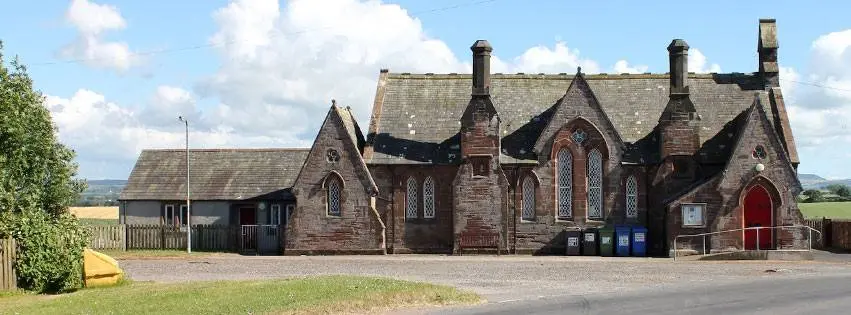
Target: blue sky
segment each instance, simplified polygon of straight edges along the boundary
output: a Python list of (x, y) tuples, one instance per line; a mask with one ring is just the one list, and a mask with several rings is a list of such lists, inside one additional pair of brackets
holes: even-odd
[[(193, 120), (193, 147), (308, 146), (332, 97), (354, 108), (362, 124), (366, 124), (379, 68), (388, 67), (393, 71), (430, 72), (461, 72), (469, 69), (469, 46), (477, 39), (488, 39), (505, 72), (573, 72), (578, 64), (589, 72), (667, 72), (666, 45), (674, 38), (684, 38), (701, 56), (701, 71), (748, 72), (757, 71), (756, 48), (758, 18), (777, 18), (784, 92), (790, 104), (790, 114), (802, 161), (799, 171), (830, 177), (851, 177), (843, 162), (851, 156), (851, 133), (844, 124), (851, 116), (851, 86), (851, 21), (847, 17), (851, 4), (839, 0), (812, 5), (794, 1), (641, 2), (637, 1), (452, 0), (366, 1), (349, 0), (307, 1), (78, 1), (17, 1), (6, 4), (0, 15), (6, 26), (0, 29), (6, 55), (20, 55), (39, 88), (46, 96), (63, 141), (76, 149), (82, 178), (126, 178), (141, 148), (182, 148), (182, 127), (175, 118), (179, 112)], [(832, 88), (825, 88), (791, 82), (806, 82)]]

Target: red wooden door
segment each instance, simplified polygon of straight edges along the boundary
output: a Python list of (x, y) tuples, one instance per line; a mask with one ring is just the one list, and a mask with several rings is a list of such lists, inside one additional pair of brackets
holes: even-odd
[(239, 215), (241, 225), (253, 225), (257, 224), (256, 217), (256, 212), (254, 208), (240, 208), (240, 217)]
[[(764, 187), (757, 185), (750, 189), (745, 198), (744, 207), (744, 221), (745, 227), (769, 227), (773, 226), (773, 215), (771, 199), (770, 195)], [(744, 234), (745, 240), (745, 249), (752, 250), (757, 249), (757, 238), (759, 242), (759, 249), (770, 249), (772, 245), (773, 231), (772, 229), (746, 230)]]

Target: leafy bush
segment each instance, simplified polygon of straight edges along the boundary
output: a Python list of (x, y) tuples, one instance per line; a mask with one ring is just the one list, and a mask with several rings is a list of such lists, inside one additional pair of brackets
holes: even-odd
[(68, 210), (68, 205), (79, 199), (79, 195), (85, 188), (85, 182), (75, 179), (77, 166), (74, 162), (74, 152), (59, 142), (49, 111), (43, 104), (44, 96), (33, 88), (33, 83), (24, 66), (15, 59), (10, 62), (11, 67), (7, 69), (2, 52), (2, 42), (0, 42), (0, 237), (14, 237), (18, 245), (16, 264), (19, 287), (39, 292), (58, 292), (72, 290), (81, 286), (83, 250), (88, 236)]
[(808, 198), (804, 201), (806, 202), (822, 202), (824, 199), (824, 195), (821, 191), (813, 189), (811, 189), (803, 191), (802, 195), (806, 196)]
[(18, 252), (15, 266), (19, 280), (18, 284), (20, 288), (38, 292), (54, 293), (69, 291), (82, 287), (83, 251), (88, 244), (89, 232), (79, 224), (76, 218), (67, 213), (55, 217), (41, 210), (31, 210), (18, 213), (4, 212), (0, 218), (0, 230), (17, 240)]

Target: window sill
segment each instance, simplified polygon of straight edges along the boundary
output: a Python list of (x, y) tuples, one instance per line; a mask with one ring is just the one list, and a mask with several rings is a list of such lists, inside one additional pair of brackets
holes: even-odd
[(437, 218), (405, 218), (405, 223), (418, 224), (432, 224), (437, 222)]
[(537, 223), (537, 220), (534, 218), (528, 219), (529, 218), (525, 219), (521, 219), (520, 222), (521, 223)]

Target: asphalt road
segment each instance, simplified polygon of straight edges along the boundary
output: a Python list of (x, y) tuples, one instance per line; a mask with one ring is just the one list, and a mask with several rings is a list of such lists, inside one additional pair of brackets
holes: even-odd
[(848, 314), (851, 307), (851, 274), (828, 276), (783, 277), (733, 281), (720, 284), (704, 283), (700, 284), (676, 285), (653, 289), (600, 295), (549, 297), (539, 299), (487, 304), (476, 307), (434, 310), (433, 314), (709, 314), (714, 315), (725, 314)]

